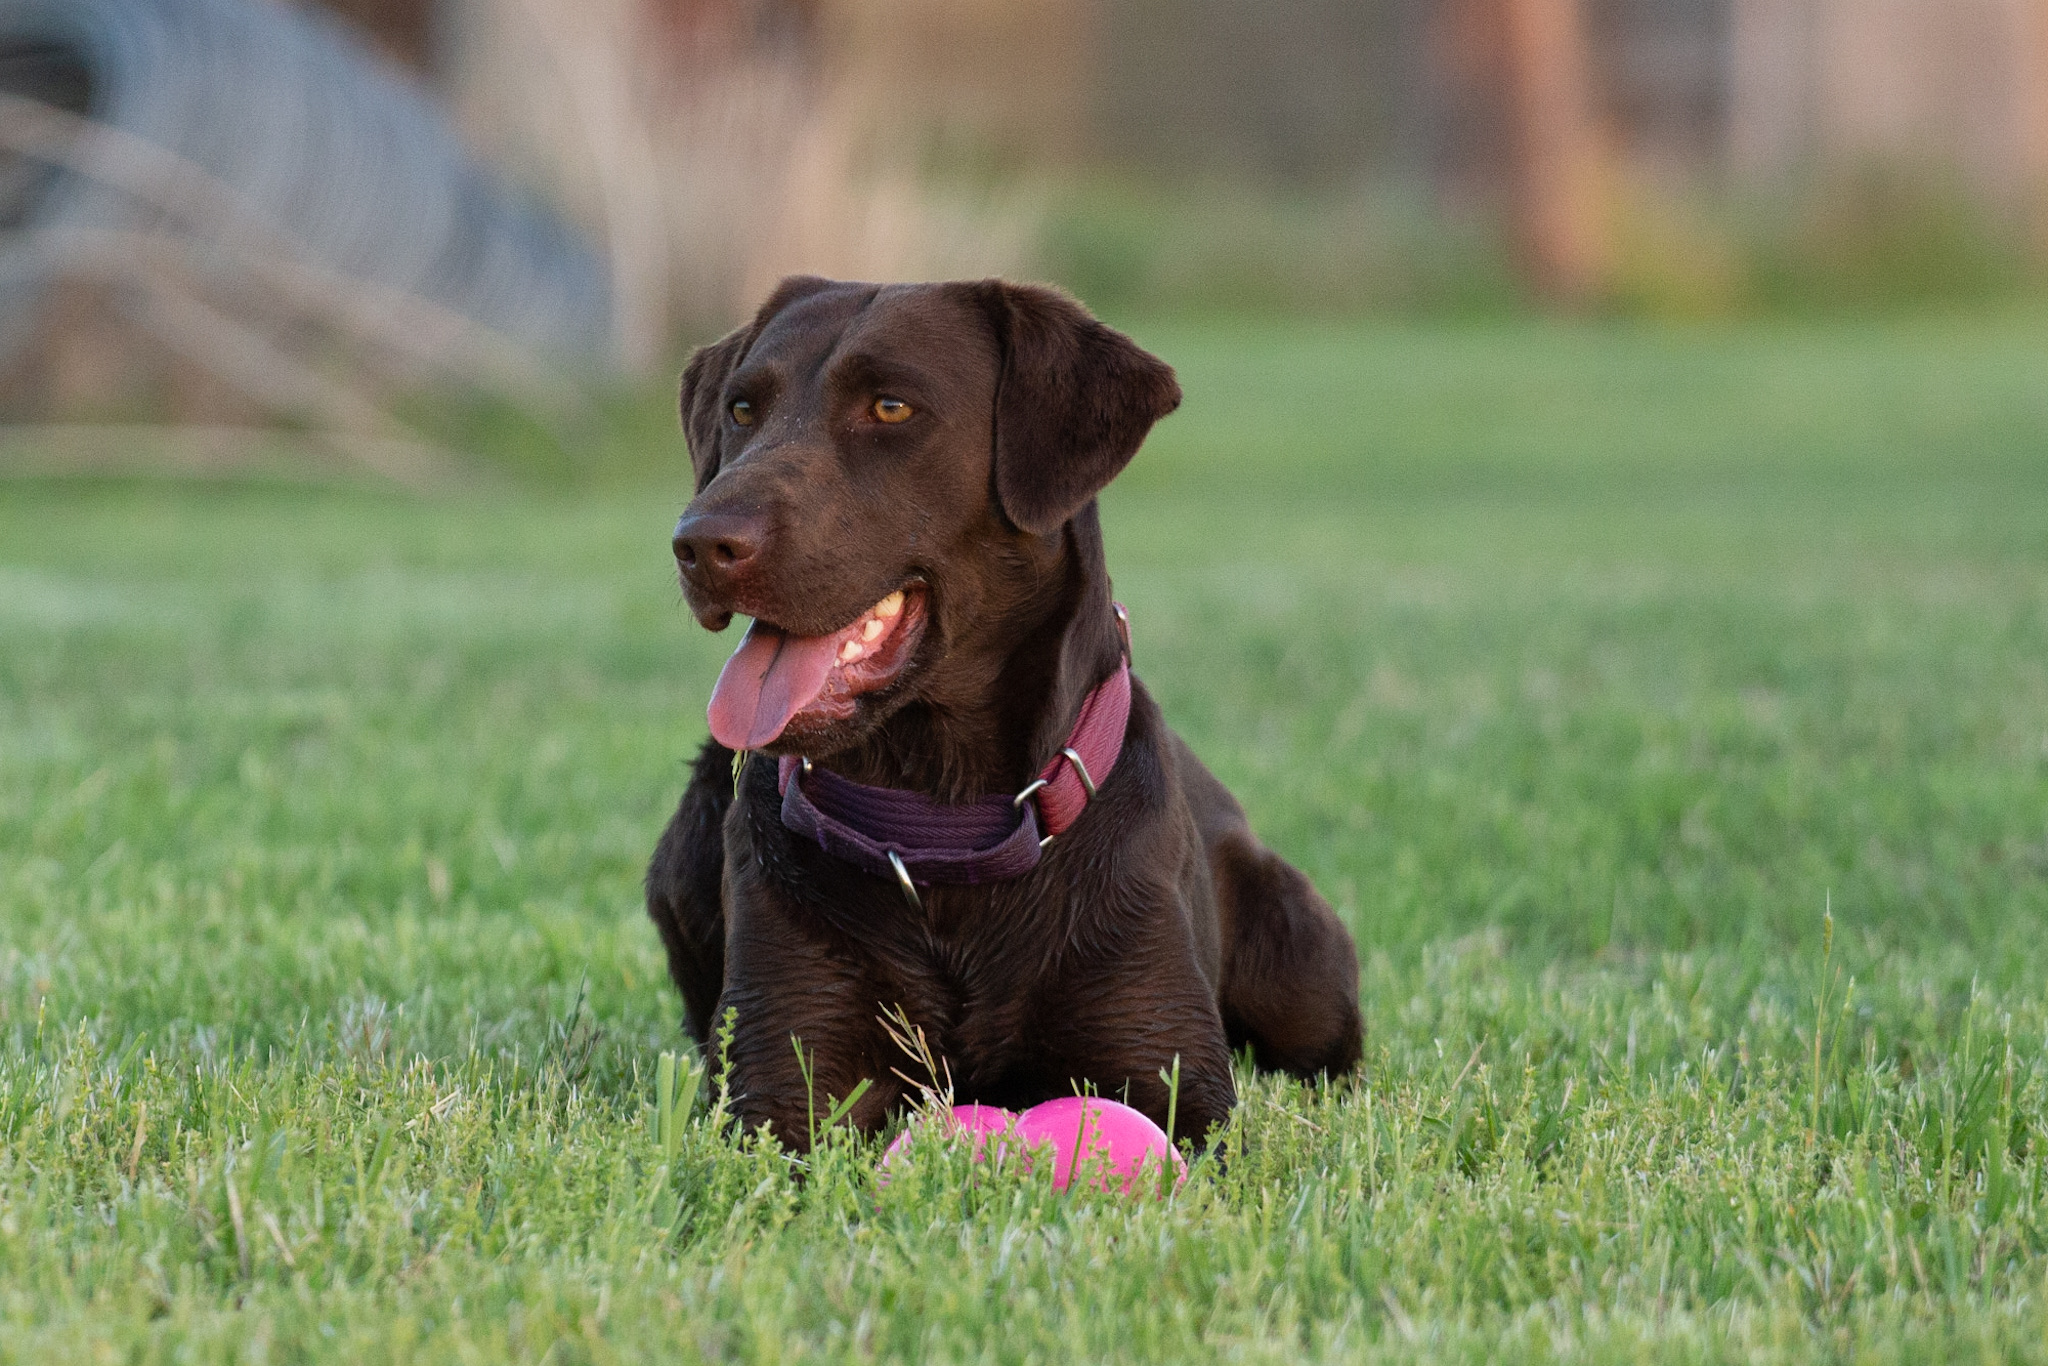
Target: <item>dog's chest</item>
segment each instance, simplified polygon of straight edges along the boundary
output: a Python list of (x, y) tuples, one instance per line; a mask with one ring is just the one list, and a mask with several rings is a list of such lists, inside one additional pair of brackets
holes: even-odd
[(902, 933), (885, 936), (856, 948), (884, 1006), (899, 1006), (955, 1064), (979, 1072), (1001, 1068), (1038, 1033), (1034, 1023), (1056, 991), (1057, 958), (1048, 952), (1047, 897), (1019, 896), (1029, 889), (1013, 885), (998, 889), (972, 887), (928, 889), (922, 914), (905, 914), (899, 923)]

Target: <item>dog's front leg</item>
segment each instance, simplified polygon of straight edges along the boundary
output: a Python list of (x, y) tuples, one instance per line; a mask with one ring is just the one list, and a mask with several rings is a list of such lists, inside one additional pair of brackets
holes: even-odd
[(742, 878), (729, 902), (725, 992), (719, 1004), (719, 1017), (732, 1016), (730, 1104), (749, 1129), (766, 1122), (779, 1140), (795, 1151), (807, 1152), (835, 1106), (867, 1081), (868, 1087), (843, 1121), (866, 1133), (879, 1132), (902, 1089), (887, 1063), (894, 1052), (880, 1023), (877, 987), (818, 937), (815, 929), (771, 890), (747, 886)]
[(1152, 905), (1126, 923), (1123, 934), (1103, 937), (1101, 953), (1077, 956), (1046, 995), (1040, 1022), (1057, 1070), (1109, 1098), (1124, 1099), (1163, 1127), (1171, 1126), (1175, 1141), (1205, 1142), (1212, 1126), (1226, 1122), (1236, 1099), (1232, 1057), (1212, 989), (1201, 967), (1184, 905), (1171, 885), (1131, 895), (1130, 903)]

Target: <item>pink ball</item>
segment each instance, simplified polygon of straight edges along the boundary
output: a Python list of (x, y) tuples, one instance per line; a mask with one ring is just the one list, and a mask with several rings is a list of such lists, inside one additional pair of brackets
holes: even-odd
[[(1096, 1167), (1095, 1188), (1107, 1191), (1112, 1178), (1122, 1178), (1117, 1188), (1126, 1195), (1142, 1182), (1156, 1183), (1166, 1161), (1176, 1168), (1175, 1186), (1186, 1179), (1186, 1163), (1161, 1129), (1142, 1113), (1118, 1101), (1070, 1096), (1041, 1103), (1018, 1115), (999, 1107), (973, 1104), (954, 1106), (945, 1122), (953, 1135), (972, 1135), (974, 1161), (986, 1161), (992, 1137), (996, 1161), (1018, 1160), (1024, 1172), (1033, 1170), (1032, 1155), (1049, 1152), (1053, 1160), (1052, 1183), (1056, 1190), (1066, 1190), (1072, 1181), (1077, 1149), (1083, 1171)], [(887, 1186), (892, 1165), (913, 1142), (914, 1126), (895, 1138), (882, 1155), (878, 1185)]]
[[(953, 1106), (946, 1124), (953, 1135), (968, 1134), (973, 1135), (973, 1159), (978, 1162), (985, 1159), (985, 1148), (991, 1135), (996, 1136), (998, 1157), (1007, 1149), (1007, 1143), (1001, 1138), (1017, 1124), (1020, 1117), (1004, 1108), (974, 1104)], [(886, 1149), (880, 1161), (881, 1185), (887, 1185), (890, 1165), (912, 1142), (916, 1126), (906, 1128)]]
[(1071, 1181), (1078, 1151), (1083, 1171), (1095, 1163), (1102, 1169), (1095, 1182), (1098, 1189), (1107, 1189), (1111, 1175), (1122, 1178), (1119, 1189), (1127, 1195), (1142, 1177), (1156, 1182), (1168, 1160), (1176, 1167), (1175, 1185), (1185, 1178), (1185, 1163), (1164, 1132), (1144, 1114), (1120, 1102), (1094, 1097), (1069, 1096), (1041, 1103), (1024, 1112), (1016, 1124), (1016, 1140), (1028, 1149), (1053, 1148), (1054, 1159), (1053, 1188), (1064, 1191)]

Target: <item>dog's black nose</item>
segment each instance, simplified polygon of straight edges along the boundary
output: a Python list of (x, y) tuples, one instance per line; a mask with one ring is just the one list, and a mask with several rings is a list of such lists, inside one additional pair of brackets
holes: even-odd
[(676, 526), (671, 545), (683, 574), (699, 587), (708, 590), (716, 589), (758, 553), (765, 536), (761, 524), (748, 516), (726, 512), (686, 513)]

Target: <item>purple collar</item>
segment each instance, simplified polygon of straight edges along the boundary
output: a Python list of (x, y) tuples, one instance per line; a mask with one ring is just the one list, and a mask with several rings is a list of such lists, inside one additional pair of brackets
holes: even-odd
[[(877, 876), (898, 881), (909, 903), (921, 911), (917, 885), (973, 885), (1018, 878), (1036, 867), (1043, 848), (1073, 825), (1120, 758), (1131, 705), (1131, 677), (1127, 650), (1116, 671), (1088, 694), (1066, 745), (1031, 784), (1015, 795), (995, 794), (962, 804), (944, 803), (913, 791), (860, 784), (792, 756), (780, 760), (781, 819), (785, 827), (816, 842), (823, 851)], [(1127, 630), (1123, 608), (1116, 606), (1120, 628)]]

